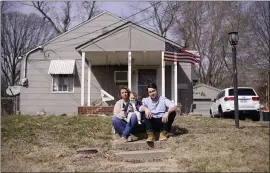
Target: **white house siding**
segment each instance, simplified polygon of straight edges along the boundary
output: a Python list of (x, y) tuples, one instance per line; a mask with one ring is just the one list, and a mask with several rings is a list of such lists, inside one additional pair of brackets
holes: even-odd
[[(29, 88), (21, 87), (20, 104), (20, 110), (22, 114), (28, 114), (33, 115), (44, 109), (47, 114), (54, 114), (58, 115), (64, 113), (71, 115), (77, 114), (80, 103), (80, 96), (81, 90), (80, 86), (81, 80), (81, 55), (76, 51), (74, 47), (101, 34), (101, 31), (96, 32), (76, 39), (72, 39), (84, 34), (92, 32), (121, 20), (105, 12), (104, 14), (68, 33), (62, 35), (44, 47), (44, 53), (37, 52), (30, 55), (28, 59), (27, 74)], [(61, 59), (65, 60), (72, 59), (76, 59), (76, 76), (74, 93), (60, 94), (52, 94), (52, 79), (51, 75), (48, 75), (48, 71), (51, 59)], [(100, 98), (100, 90), (99, 92), (100, 84), (92, 73), (92, 80), (91, 97), (95, 100)], [(87, 66), (85, 66), (85, 99), (87, 102)], [(114, 26), (123, 24), (122, 20)], [(21, 74), (23, 74), (24, 68), (22, 65), (22, 68)]]
[(215, 88), (208, 85), (203, 84), (199, 84), (193, 87), (193, 96), (194, 100), (193, 104), (197, 105), (196, 106), (196, 110), (195, 108), (193, 111), (201, 114), (205, 116), (210, 116), (210, 107), (213, 102), (212, 101), (217, 95), (220, 91), (218, 88)]

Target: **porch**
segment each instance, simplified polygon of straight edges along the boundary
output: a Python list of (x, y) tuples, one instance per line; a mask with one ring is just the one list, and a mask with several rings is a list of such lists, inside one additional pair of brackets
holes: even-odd
[[(96, 90), (92, 91), (91, 85), (95, 82), (99, 85), (100, 89), (105, 90), (109, 98), (114, 101), (107, 104), (108, 105), (114, 105), (115, 102), (120, 99), (118, 92), (121, 85), (126, 85), (132, 91), (137, 92), (139, 98), (148, 97), (146, 86), (151, 82), (153, 82), (157, 84), (159, 95), (165, 96), (178, 104), (178, 81), (179, 75), (177, 55), (176, 54), (181, 52), (181, 46), (146, 29), (131, 22), (128, 22), (124, 24), (76, 47), (76, 49), (81, 55), (82, 62), (81, 66), (82, 70), (81, 79), (81, 86), (87, 86), (85, 87), (81, 87), (81, 106), (91, 106), (93, 101), (97, 96)], [(189, 63), (195, 58), (187, 58), (181, 54), (183, 61), (181, 62)], [(79, 107), (79, 109), (88, 109)], [(187, 75), (191, 75), (189, 71)]]
[[(84, 82), (87, 82), (87, 88), (81, 87), (81, 106), (86, 106), (85, 103), (87, 101), (87, 106), (91, 106), (93, 101), (92, 98), (91, 86), (92, 82), (92, 77), (96, 79), (101, 83), (107, 83), (101, 89), (105, 90), (110, 96), (114, 97), (114, 101), (116, 101), (120, 98), (117, 97), (119, 87), (123, 85), (127, 86), (131, 91), (135, 91), (138, 95), (139, 99), (141, 99), (148, 96), (147, 91), (147, 85), (151, 82), (156, 83), (158, 87), (158, 91), (160, 95), (165, 96), (171, 99), (177, 103), (177, 82), (173, 82), (177, 80), (177, 62), (168, 62), (164, 61), (164, 51), (109, 51), (107, 52), (82, 52), (82, 70), (81, 79), (87, 79), (85, 80), (81, 80), (81, 86), (86, 86)], [(87, 92), (87, 100), (85, 100), (85, 95)], [(85, 72), (85, 67), (87, 70), (87, 75)], [(110, 89), (112, 88), (117, 88), (117, 90)]]

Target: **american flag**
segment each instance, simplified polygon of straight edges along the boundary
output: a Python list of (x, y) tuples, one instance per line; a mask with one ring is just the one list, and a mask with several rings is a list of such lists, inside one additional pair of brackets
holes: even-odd
[(194, 65), (200, 63), (200, 56), (198, 52), (196, 51), (191, 51), (184, 48), (182, 48), (182, 49), (177, 46), (173, 45), (170, 43), (166, 42), (165, 45), (164, 60), (166, 61), (175, 62), (190, 63)]

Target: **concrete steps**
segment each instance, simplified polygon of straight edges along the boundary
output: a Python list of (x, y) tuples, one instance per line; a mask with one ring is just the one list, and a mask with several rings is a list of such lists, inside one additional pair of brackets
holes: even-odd
[(153, 143), (148, 143), (144, 141), (146, 140), (141, 140), (137, 141), (125, 143), (122, 143), (117, 141), (113, 141), (112, 148), (115, 150), (120, 150), (131, 151), (146, 150), (163, 149), (167, 148), (166, 147), (166, 141), (156, 141)]
[(158, 161), (158, 162), (168, 158), (167, 157), (168, 151), (165, 149), (158, 149), (154, 150), (150, 150), (132, 151), (115, 151), (115, 155), (118, 157), (120, 157), (123, 161), (130, 162), (149, 162)]

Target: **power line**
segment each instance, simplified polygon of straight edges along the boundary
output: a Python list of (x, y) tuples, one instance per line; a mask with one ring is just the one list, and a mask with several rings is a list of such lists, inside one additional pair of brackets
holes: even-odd
[[(90, 34), (98, 31), (102, 30), (103, 28), (96, 30), (86, 34), (82, 35), (78, 37), (65, 40), (60, 41), (58, 42), (54, 42), (57, 43), (63, 42), (79, 38)], [(156, 5), (162, 2), (157, 2), (159, 3), (153, 4), (150, 6), (134, 14), (133, 14), (130, 16), (124, 19), (127, 19), (136, 15), (150, 8), (154, 5)], [(154, 18), (155, 16), (153, 15), (146, 19), (141, 20), (137, 22), (133, 22), (137, 24), (138, 24), (142, 22), (146, 22)], [(34, 66), (35, 65), (38, 69), (40, 72), (40, 69), (43, 74), (43, 70), (38, 67), (34, 62), (32, 62)], [(67, 48), (67, 46), (73, 46), (79, 44), (81, 42), (78, 42), (79, 43), (64, 46), (64, 48)], [(119, 22), (116, 22), (105, 27), (108, 27), (118, 23), (122, 21), (117, 21)], [(47, 74), (43, 75), (48, 79), (50, 80)], [(161, 14), (165, 14), (166, 10), (163, 10), (165, 11)], [(97, 90), (98, 88), (92, 84), (90, 85), (93, 85)], [(105, 51), (102, 47), (99, 46), (101, 49)], [(82, 41), (81, 43), (83, 43), (86, 41)], [(53, 49), (55, 50), (59, 50), (59, 48), (57, 49)], [(63, 60), (63, 58), (61, 57), (59, 58)], [(174, 7), (180, 6), (178, 5)], [(74, 92), (72, 95), (74, 96)], [(87, 80), (89, 79), (84, 78)], [(187, 3), (186, 1), (185, 3)], [(62, 51), (64, 51), (63, 49)]]
[[(69, 39), (56, 42), (53, 43), (59, 43), (68, 41), (82, 37), (96, 32), (99, 31), (100, 31), (104, 28), (103, 26), (103, 28), (95, 30), (91, 32), (81, 35), (80, 36)], [(136, 15), (137, 15), (142, 12), (147, 10), (153, 6), (154, 5), (156, 5), (162, 2), (160, 1), (161, 2), (157, 2), (156, 4), (150, 5), (150, 6), (146, 8), (141, 10), (138, 12), (127, 17), (122, 20), (124, 20), (128, 19)], [(122, 22), (121, 20), (119, 21), (106, 26), (105, 27), (109, 27), (111, 26), (119, 23)]]
[[(63, 49), (63, 50), (60, 49), (70, 47), (81, 44), (87, 42), (85, 41), (86, 40), (82, 41), (72, 44), (66, 45), (62, 47), (55, 49), (54, 50), (61, 50), (60, 53), (61, 52), (62, 52), (66, 50), (70, 50), (68, 49)], [(86, 34), (82, 35), (78, 37), (65, 40), (64, 40), (57, 42), (54, 43), (64, 42), (62, 41), (67, 41), (82, 37), (83, 36), (84, 36), (94, 33), (103, 29), (103, 28), (96, 30)], [(138, 25), (143, 22), (144, 23), (154, 18), (156, 16), (154, 15), (150, 16), (149, 18), (143, 19), (137, 22), (133, 22)], [(154, 4), (140, 11), (139, 12), (132, 15), (126, 18), (126, 19), (131, 17), (132, 16), (136, 15), (146, 10), (147, 9), (148, 9), (154, 5), (155, 5), (159, 4), (158, 3)], [(157, 14), (162, 15), (163, 15), (167, 12), (168, 12), (167, 10), (163, 10), (163, 12)], [(178, 5), (172, 6), (171, 10), (177, 7), (179, 7), (179, 5), (180, 4), (176, 4)], [(119, 20), (118, 22), (111, 24), (105, 27), (108, 27), (112, 25), (120, 22)], [(186, 2), (184, 2), (181, 4), (180, 5), (183, 5), (190, 2), (188, 1)], [(160, 1), (159, 3), (161, 3)]]

